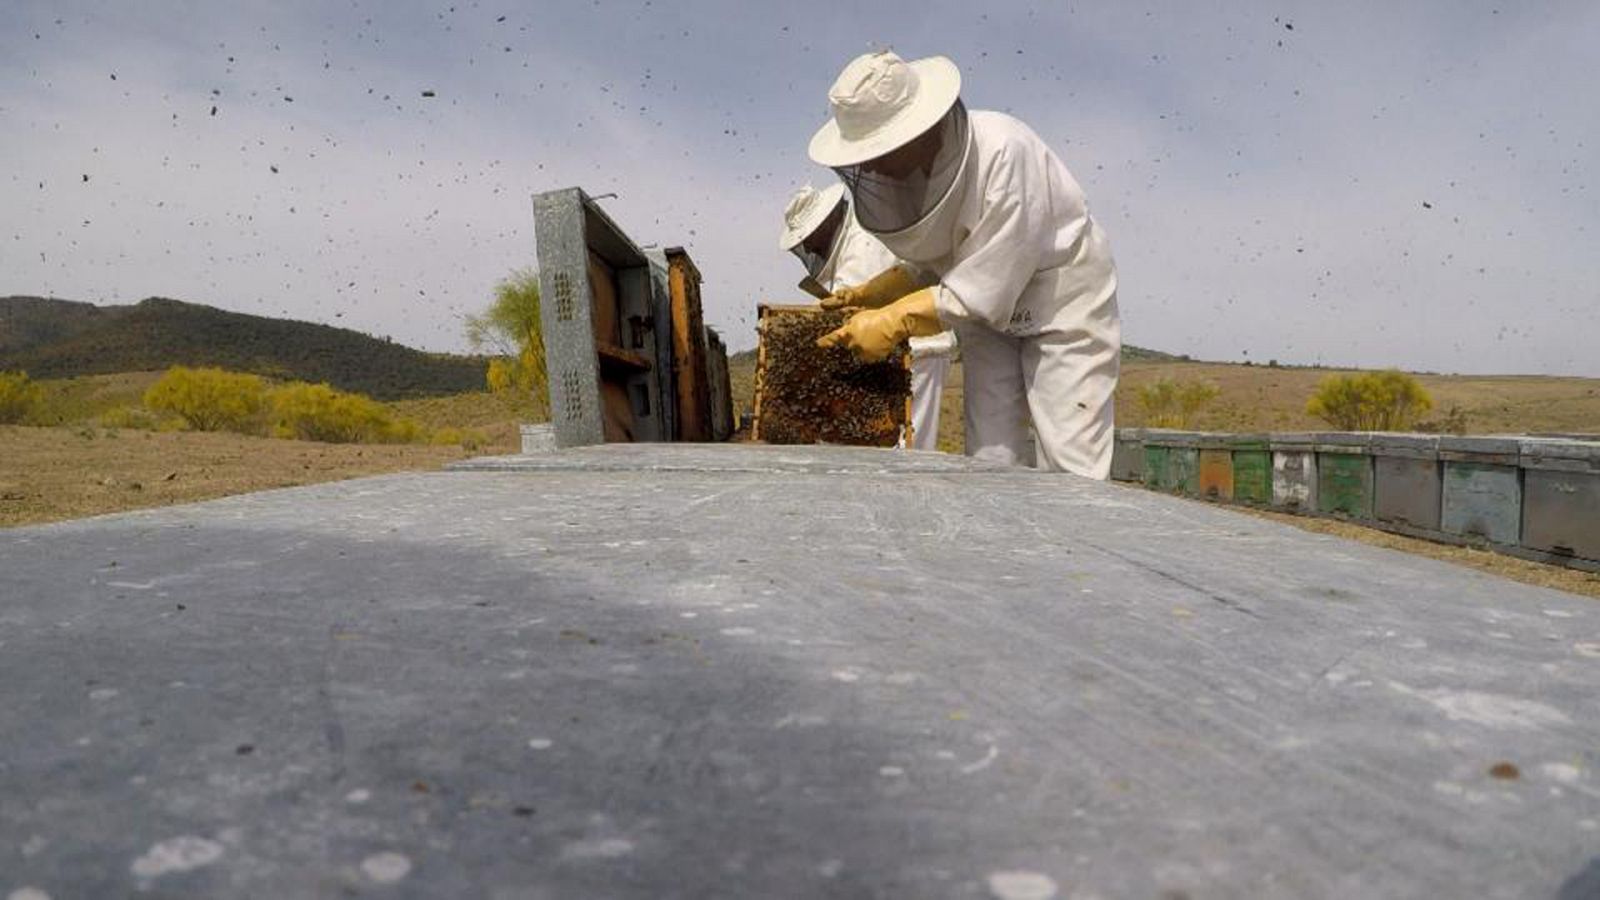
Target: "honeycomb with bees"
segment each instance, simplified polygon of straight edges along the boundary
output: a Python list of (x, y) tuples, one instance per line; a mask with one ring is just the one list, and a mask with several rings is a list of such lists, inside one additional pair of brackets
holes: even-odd
[(759, 338), (753, 439), (771, 444), (834, 444), (893, 447), (909, 428), (910, 377), (906, 347), (881, 363), (861, 363), (846, 349), (816, 347), (817, 339), (844, 324), (849, 314), (813, 306), (762, 305), (759, 309)]

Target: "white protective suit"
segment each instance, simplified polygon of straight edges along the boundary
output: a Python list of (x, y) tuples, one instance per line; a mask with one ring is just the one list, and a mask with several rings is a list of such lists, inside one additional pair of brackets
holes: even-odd
[[(948, 331), (926, 338), (911, 338), (912, 450), (936, 450), (942, 393), (956, 341), (955, 333)], [(816, 278), (829, 292), (845, 285), (859, 285), (896, 263), (894, 255), (876, 238), (860, 226), (852, 213), (846, 213), (833, 245), (833, 251)]]
[(1007, 114), (971, 110), (967, 156), (954, 184), (939, 205), (918, 223), (901, 231), (877, 235), (894, 255), (937, 277), (936, 306), (941, 321), (954, 327), (963, 352), (967, 454), (1024, 466), (1030, 461), (1028, 423), (1037, 433), (1038, 467), (1103, 479), (1109, 477), (1114, 433), (1113, 396), (1119, 373), (1120, 334), (1115, 267), (1106, 237), (1089, 213), (1083, 191), (1063, 163), (1029, 127)]

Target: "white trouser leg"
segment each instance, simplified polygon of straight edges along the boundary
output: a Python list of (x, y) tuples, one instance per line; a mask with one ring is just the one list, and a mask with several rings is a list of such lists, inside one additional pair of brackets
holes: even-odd
[(957, 328), (963, 363), (966, 455), (1010, 465), (1027, 465), (1031, 462), (1027, 430), (1028, 408), (1026, 401), (1021, 352), (1018, 340), (982, 325), (970, 325)]
[(1103, 480), (1109, 477), (1114, 439), (1114, 394), (1119, 372), (1119, 355), (1115, 349), (1091, 340), (1086, 334), (1049, 333), (1022, 339), (1022, 368), (1027, 386), (1027, 403), (1038, 439), (1039, 469), (1068, 472)]
[(937, 450), (941, 400), (944, 384), (950, 361), (949, 356), (944, 354), (933, 354), (925, 356), (912, 356), (911, 371), (913, 450)]

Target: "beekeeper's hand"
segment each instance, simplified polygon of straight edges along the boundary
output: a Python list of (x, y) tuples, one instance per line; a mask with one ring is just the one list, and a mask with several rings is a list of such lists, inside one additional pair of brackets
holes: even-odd
[(825, 309), (838, 309), (851, 307), (872, 309), (884, 307), (917, 289), (916, 279), (911, 271), (901, 265), (894, 265), (860, 285), (838, 287), (831, 296), (822, 300), (820, 305)]
[(869, 309), (856, 313), (841, 327), (819, 339), (817, 345), (824, 348), (840, 346), (850, 349), (863, 362), (876, 362), (884, 360), (902, 343), (911, 337), (925, 337), (935, 335), (944, 330), (935, 309), (934, 288), (925, 288), (909, 294), (879, 309)]

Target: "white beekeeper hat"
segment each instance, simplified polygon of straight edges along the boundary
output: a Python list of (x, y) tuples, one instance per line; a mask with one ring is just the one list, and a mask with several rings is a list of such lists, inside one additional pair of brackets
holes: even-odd
[(843, 183), (834, 183), (819, 191), (809, 185), (802, 186), (791, 196), (784, 213), (784, 228), (779, 241), (780, 250), (792, 251), (823, 223), (843, 199), (845, 189)]
[(815, 163), (834, 168), (852, 166), (884, 155), (914, 139), (939, 122), (959, 99), (961, 80), (959, 69), (949, 58), (935, 56), (908, 63), (893, 52), (885, 50), (862, 55), (849, 63), (828, 91), (833, 117), (810, 139), (809, 156)]

